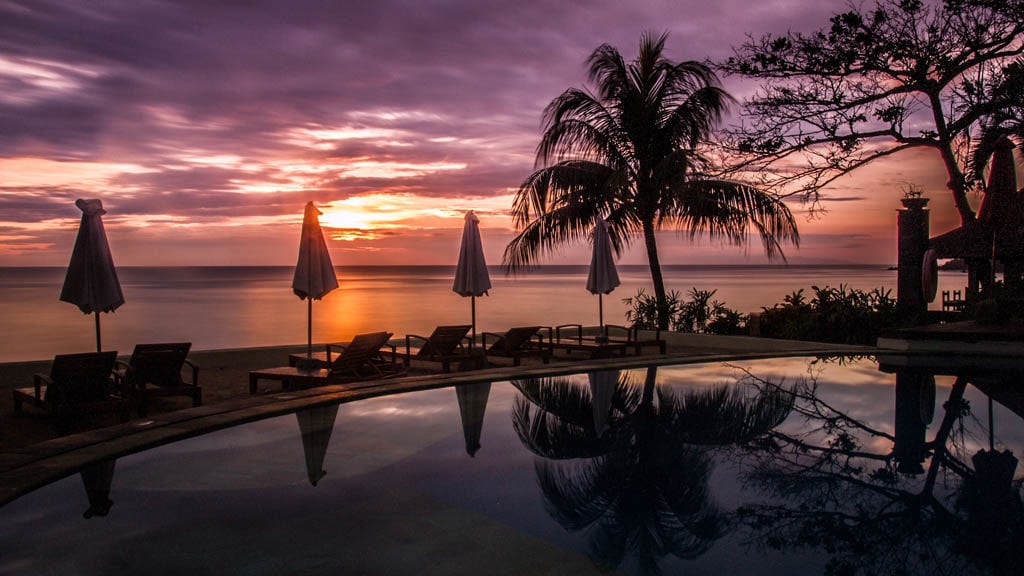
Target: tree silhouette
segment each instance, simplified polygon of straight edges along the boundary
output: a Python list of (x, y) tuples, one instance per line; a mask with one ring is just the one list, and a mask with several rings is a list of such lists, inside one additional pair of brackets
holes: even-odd
[(717, 85), (717, 78), (708, 67), (695, 61), (673, 62), (663, 55), (667, 36), (643, 35), (638, 58), (627, 64), (616, 48), (606, 44), (597, 48), (589, 58), (589, 74), (597, 93), (571, 87), (549, 104), (544, 113), (545, 130), (537, 151), (538, 169), (519, 187), (511, 213), (519, 233), (506, 248), (502, 263), (511, 270), (534, 263), (557, 246), (586, 239), (600, 220), (608, 220), (613, 249), (618, 255), (633, 237), (643, 237), (658, 308), (658, 326), (668, 329), (667, 303), (655, 232), (664, 227), (744, 245), (750, 232), (759, 235), (768, 257), (782, 256), (782, 242), (799, 243), (798, 229), (788, 208), (776, 198), (744, 184), (708, 176), (709, 161), (697, 149), (720, 118), (731, 98)]
[(731, 169), (762, 176), (760, 184), (770, 190), (802, 194), (816, 202), (820, 189), (876, 160), (914, 149), (933, 150), (945, 165), (950, 193), (964, 225), (976, 220), (966, 194), (982, 181), (980, 171), (971, 169), (973, 131), (987, 133), (981, 143), (992, 143), (1000, 133), (1020, 133), (1019, 113), (1024, 102), (1024, 76), (1019, 58), (1024, 52), (1024, 3), (1020, 0), (878, 0), (868, 5), (852, 4), (850, 10), (833, 16), (829, 26), (809, 34), (767, 35), (747, 42), (718, 67), (726, 72), (762, 80), (761, 90), (743, 104), (743, 124), (730, 132), (729, 145), (738, 156)]
[[(827, 574), (1019, 574), (1024, 562), (1020, 551), (1024, 542), (1024, 527), (1018, 486), (1011, 489), (1008, 481), (1002, 488), (1007, 497), (1000, 500), (1002, 523), (982, 529), (975, 517), (992, 518), (994, 488), (978, 489), (975, 471), (960, 454), (964, 450), (952, 438), (970, 409), (963, 395), (969, 380), (959, 376), (943, 406), (946, 410), (932, 440), (922, 445), (929, 451), (927, 468), (900, 473), (897, 438), (877, 430), (832, 407), (818, 395), (816, 383), (804, 383), (794, 388), (794, 411), (806, 420), (796, 433), (771, 432), (762, 444), (744, 455), (748, 467), (744, 484), (765, 494), (761, 501), (738, 508), (731, 520), (756, 545), (775, 550), (820, 549), (829, 555)], [(776, 386), (748, 374), (750, 383), (770, 388)], [(878, 448), (893, 444), (892, 451)]]
[(513, 381), (522, 393), (516, 400), (513, 415), (514, 427), (524, 445), (539, 457), (534, 464), (548, 512), (568, 531), (588, 531), (591, 555), (606, 567), (619, 566), (629, 554), (635, 555), (644, 573), (659, 574), (658, 559), (670, 555), (689, 560), (700, 556), (729, 529), (727, 521), (710, 496), (708, 480), (713, 469), (712, 450), (757, 439), (784, 420), (791, 406), (788, 395), (771, 391), (752, 397), (730, 387), (682, 392), (676, 387), (656, 386), (657, 367), (649, 367), (642, 387), (625, 374), (617, 383), (605, 432), (595, 433), (590, 395), (564, 377)]

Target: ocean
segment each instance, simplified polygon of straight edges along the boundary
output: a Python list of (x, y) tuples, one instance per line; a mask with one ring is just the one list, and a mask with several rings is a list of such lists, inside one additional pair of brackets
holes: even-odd
[[(307, 305), (291, 293), (292, 267), (123, 267), (118, 270), (126, 303), (112, 313), (101, 315), (103, 349), (129, 353), (137, 342), (191, 341), (195, 350), (302, 344), (306, 341)], [(338, 267), (339, 289), (313, 304), (313, 342), (345, 341), (357, 333), (384, 330), (397, 334), (429, 334), (435, 325), (470, 323), (470, 300), (451, 292), (454, 266)], [(0, 268), (0, 317), (4, 326), (0, 340), (0, 362), (50, 359), (54, 354), (95, 351), (94, 321), (71, 304), (58, 301), (65, 273), (64, 268)], [(864, 290), (882, 286), (896, 294), (896, 272), (883, 265), (847, 266), (666, 266), (663, 271), (667, 288), (684, 294), (693, 288), (718, 291), (713, 298), (732, 308), (747, 313), (770, 307), (797, 289), (840, 284)], [(585, 292), (587, 266), (546, 266), (508, 277), (497, 267), (490, 269), (493, 288), (487, 296), (476, 298), (477, 330), (500, 332), (517, 325), (598, 324), (598, 297)], [(605, 323), (622, 324), (627, 307), (621, 299), (635, 295), (640, 288), (653, 292), (646, 266), (619, 266), (622, 285), (603, 299)], [(961, 289), (967, 280), (963, 273), (940, 272), (940, 289)]]

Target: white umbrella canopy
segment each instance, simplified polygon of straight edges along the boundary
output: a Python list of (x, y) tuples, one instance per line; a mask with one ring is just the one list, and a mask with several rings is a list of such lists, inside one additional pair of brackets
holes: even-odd
[(610, 224), (606, 221), (602, 220), (595, 225), (593, 234), (592, 257), (588, 275), (587, 286), (588, 291), (599, 296), (599, 322), (602, 336), (604, 333), (603, 308), (602, 296), (611, 292), (620, 285), (620, 281), (615, 264), (611, 240), (608, 230)]
[(318, 217), (321, 213), (312, 202), (307, 202), (305, 209), (300, 240), (298, 259), (292, 284), (293, 291), (301, 299), (307, 300), (307, 357), (312, 357), (312, 300), (318, 300), (338, 287), (337, 278), (319, 222)]
[(99, 199), (79, 199), (74, 203), (83, 213), (64, 284), (60, 296), (60, 300), (74, 304), (85, 314), (94, 314), (95, 322), (97, 352), (102, 351), (99, 312), (111, 312), (124, 303), (124, 299), (110, 250), (101, 216), (106, 213)]
[(466, 213), (458, 263), (453, 286), (453, 291), (464, 297), (471, 297), (472, 334), (471, 348), (476, 336), (475, 309), (475, 298), (486, 294), (491, 288), (491, 284), (483, 250), (481, 236), (479, 230), (479, 219), (471, 209)]

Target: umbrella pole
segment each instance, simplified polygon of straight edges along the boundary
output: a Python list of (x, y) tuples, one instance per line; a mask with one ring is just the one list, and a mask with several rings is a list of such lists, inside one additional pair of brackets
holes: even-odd
[(475, 296), (471, 295), (471, 316), (472, 334), (472, 338), (470, 344), (470, 349), (472, 350), (474, 346), (476, 338), (475, 319)]
[(102, 352), (101, 345), (100, 315), (98, 311), (94, 311), (95, 325), (96, 338), (97, 348), (97, 352)]
[(307, 298), (307, 359), (311, 359), (312, 353), (312, 298)]
[(599, 332), (601, 336), (605, 336), (604, 324), (603, 319), (603, 294), (599, 294)]

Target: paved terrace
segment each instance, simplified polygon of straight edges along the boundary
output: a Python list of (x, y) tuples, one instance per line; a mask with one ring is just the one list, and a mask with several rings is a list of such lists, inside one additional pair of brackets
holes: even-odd
[(559, 355), (545, 365), (534, 359), (518, 367), (503, 365), (481, 370), (443, 374), (412, 373), (405, 377), (283, 392), (266, 391), (268, 386), (261, 386), (261, 393), (251, 397), (248, 392), (248, 371), (284, 365), (290, 353), (305, 352), (305, 346), (191, 352), (190, 359), (200, 365), (200, 383), (203, 388), (203, 407), (191, 408), (189, 399), (169, 399), (155, 406), (146, 418), (119, 424), (116, 418), (96, 423), (99, 427), (58, 438), (49, 420), (29, 415), (14, 418), (10, 388), (31, 385), (33, 372), (47, 372), (49, 361), (0, 364), (0, 506), (32, 490), (72, 474), (86, 464), (122, 456), (167, 443), (248, 422), (285, 414), (300, 409), (397, 393), (487, 381), (502, 381), (530, 376), (571, 374), (599, 369), (631, 369), (645, 366), (713, 362), (798, 355), (874, 355), (877, 348), (733, 336), (724, 336), (671, 333), (665, 336), (668, 342), (667, 355), (660, 355), (648, 348), (644, 355), (590, 360)]

